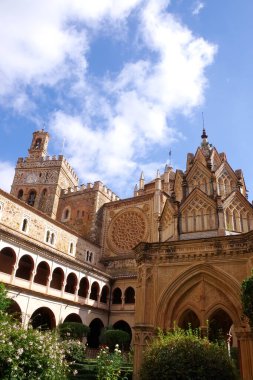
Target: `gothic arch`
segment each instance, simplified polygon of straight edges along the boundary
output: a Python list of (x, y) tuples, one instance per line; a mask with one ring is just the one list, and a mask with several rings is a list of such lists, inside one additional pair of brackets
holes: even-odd
[[(155, 318), (155, 325), (159, 326), (162, 328), (167, 328), (172, 327), (173, 323), (179, 315), (178, 308), (183, 297), (195, 287), (203, 282), (215, 290), (219, 291), (229, 303), (228, 313), (236, 326), (240, 324), (241, 307), (240, 298), (240, 286), (239, 282), (227, 273), (208, 264), (199, 264), (191, 267), (178, 276), (178, 277), (162, 294), (159, 300)], [(205, 314), (210, 312), (210, 310), (206, 309)], [(215, 308), (214, 302), (211, 307)]]

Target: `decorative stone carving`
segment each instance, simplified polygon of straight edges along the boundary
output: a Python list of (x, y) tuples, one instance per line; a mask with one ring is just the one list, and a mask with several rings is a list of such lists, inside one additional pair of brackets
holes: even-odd
[(140, 209), (132, 208), (127, 210), (116, 215), (112, 220), (109, 226), (108, 240), (108, 244), (114, 252), (121, 253), (126, 253), (132, 250), (139, 242), (147, 240), (147, 221), (144, 213)]

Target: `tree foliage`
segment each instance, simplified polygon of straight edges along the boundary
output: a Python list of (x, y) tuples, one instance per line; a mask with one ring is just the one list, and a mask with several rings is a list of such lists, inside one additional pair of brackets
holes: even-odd
[(242, 282), (241, 289), (241, 298), (243, 311), (244, 315), (248, 317), (251, 329), (253, 329), (253, 276), (252, 276), (248, 278), (247, 278)]
[(59, 324), (58, 328), (60, 335), (63, 339), (77, 339), (81, 341), (84, 337), (86, 337), (89, 332), (89, 327), (81, 323), (75, 322), (65, 322), (61, 324)]
[(118, 344), (120, 348), (124, 349), (125, 348), (129, 345), (130, 339), (130, 334), (124, 331), (116, 329), (110, 328), (106, 329), (105, 328), (100, 337), (100, 343), (107, 345), (109, 347), (110, 351), (114, 350), (115, 346)]
[(159, 333), (159, 335), (145, 352), (143, 364), (141, 370), (141, 380), (151, 380), (155, 379), (164, 380), (229, 380), (235, 380), (237, 377), (235, 369), (232, 362), (229, 357), (225, 346), (217, 345), (219, 344), (209, 342), (207, 338), (202, 339), (191, 330), (187, 331), (177, 329), (173, 332), (169, 332), (165, 334)]

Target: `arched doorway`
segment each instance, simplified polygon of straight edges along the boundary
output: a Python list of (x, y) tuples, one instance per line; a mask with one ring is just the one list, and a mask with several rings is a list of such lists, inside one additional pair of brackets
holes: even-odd
[(196, 329), (200, 327), (200, 322), (195, 312), (190, 309), (188, 309), (183, 313), (178, 322), (178, 326), (181, 328), (186, 330), (190, 328), (192, 329)]
[(0, 252), (0, 271), (4, 273), (11, 274), (12, 274), (13, 269), (16, 261), (16, 255), (13, 249), (12, 249), (8, 247), (4, 247)]
[(92, 283), (90, 295), (90, 299), (91, 299), (95, 301), (99, 300), (98, 299), (99, 292), (100, 288), (99, 290), (99, 285), (96, 281)]
[(78, 293), (78, 296), (85, 298), (87, 298), (89, 287), (89, 282), (87, 278), (85, 277), (83, 277), (80, 281)]
[(11, 302), (9, 306), (6, 311), (10, 315), (19, 322), (22, 322), (22, 314), (21, 309), (17, 302), (13, 300), (11, 300)]
[(134, 304), (135, 302), (135, 291), (132, 287), (128, 287), (125, 291), (125, 304)]
[(20, 258), (17, 271), (16, 272), (16, 277), (23, 278), (21, 279), (29, 280), (31, 279), (31, 275), (34, 267), (34, 263), (32, 258), (28, 255), (25, 255)]
[(209, 322), (209, 339), (212, 341), (227, 341), (228, 336), (230, 329), (233, 324), (233, 322), (231, 318), (228, 314), (227, 312), (220, 308), (211, 314), (208, 320)]
[(124, 347), (127, 351), (129, 348), (131, 343), (132, 337), (132, 332), (131, 328), (129, 324), (123, 320), (120, 320), (115, 323), (114, 322), (113, 328), (115, 329), (124, 331), (128, 333), (130, 337), (130, 339), (128, 347)]
[(100, 302), (106, 304), (109, 296), (109, 287), (106, 285), (104, 285), (102, 289), (100, 298)]
[(50, 270), (48, 263), (44, 261), (43, 261), (38, 264), (36, 274), (34, 278), (34, 282), (42, 285), (46, 286), (48, 281)]
[(112, 304), (121, 304), (122, 300), (122, 292), (120, 288), (116, 288), (113, 290), (112, 297)]
[(72, 313), (70, 314), (65, 318), (63, 323), (68, 322), (72, 322), (81, 323), (82, 325), (82, 320), (80, 316), (79, 315), (75, 313)]
[(69, 293), (74, 294), (77, 286), (77, 277), (74, 273), (70, 273), (67, 278), (67, 280), (65, 288), (65, 292)]
[(58, 267), (56, 268), (55, 268), (52, 275), (52, 279), (50, 285), (50, 287), (55, 288), (53, 289), (61, 290), (62, 288), (63, 283), (64, 279), (64, 273), (62, 269)]
[(87, 337), (87, 342), (89, 347), (92, 348), (98, 348), (99, 346), (99, 339), (101, 332), (104, 326), (103, 322), (98, 318), (96, 318), (90, 323), (89, 328), (90, 326), (90, 331)]
[(32, 315), (30, 319), (31, 324), (34, 329), (47, 330), (51, 330), (56, 327), (55, 317), (53, 312), (49, 308), (45, 307), (41, 307), (36, 310)]

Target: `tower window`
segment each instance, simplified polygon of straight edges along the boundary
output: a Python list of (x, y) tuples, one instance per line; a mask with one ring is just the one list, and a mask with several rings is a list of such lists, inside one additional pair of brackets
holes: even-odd
[(28, 200), (27, 202), (30, 206), (34, 206), (36, 195), (36, 193), (33, 189), (29, 194)]
[(41, 138), (37, 138), (35, 142), (34, 147), (36, 149), (40, 149), (42, 141), (42, 139)]
[(62, 215), (62, 221), (66, 221), (70, 219), (70, 208), (68, 207), (64, 209)]
[(18, 192), (18, 199), (22, 200), (23, 198), (23, 191), (21, 188)]

